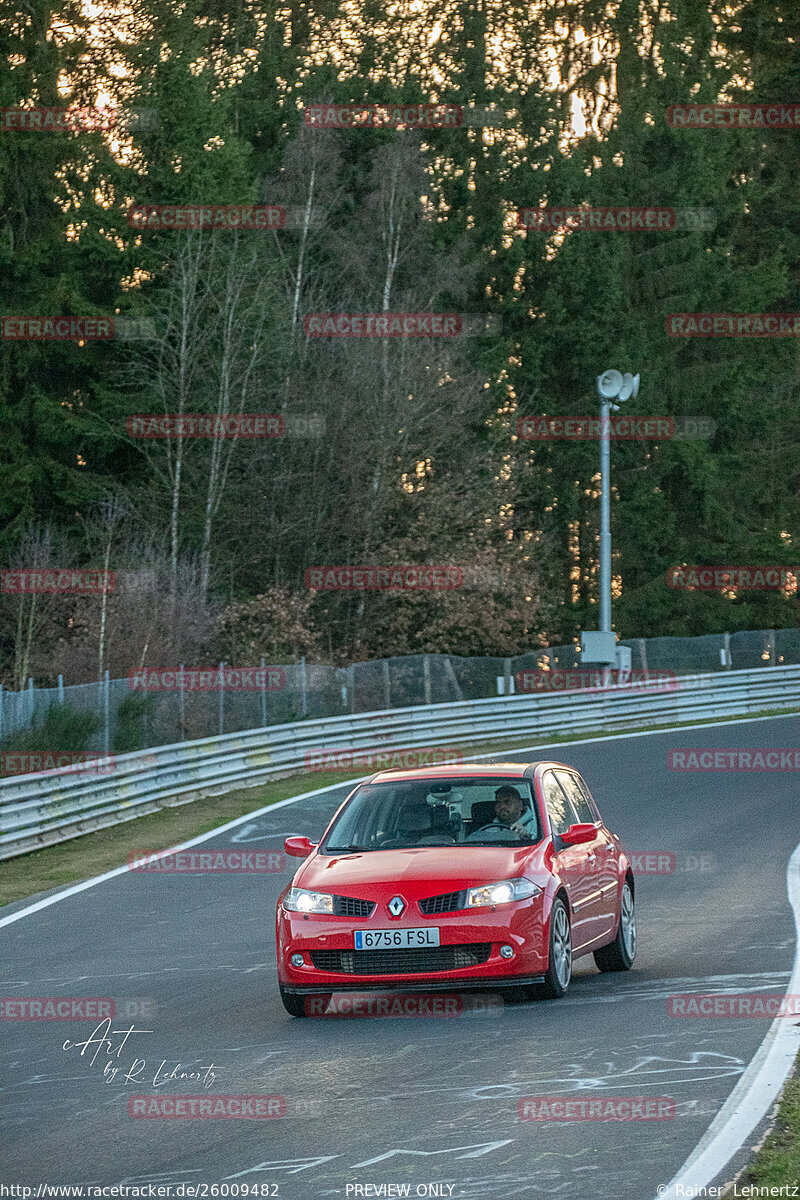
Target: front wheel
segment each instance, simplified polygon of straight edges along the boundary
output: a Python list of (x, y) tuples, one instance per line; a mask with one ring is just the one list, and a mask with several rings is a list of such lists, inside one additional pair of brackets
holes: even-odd
[(542, 985), (539, 990), (539, 995), (543, 998), (553, 999), (563, 997), (571, 981), (572, 961), (571, 931), (566, 906), (561, 898), (556, 898), (551, 912), (548, 968)]
[(634, 962), (636, 950), (636, 929), (635, 910), (633, 894), (629, 883), (625, 882), (622, 890), (620, 918), (615, 939), (612, 943), (593, 952), (597, 968), (602, 972), (613, 972), (630, 970)]

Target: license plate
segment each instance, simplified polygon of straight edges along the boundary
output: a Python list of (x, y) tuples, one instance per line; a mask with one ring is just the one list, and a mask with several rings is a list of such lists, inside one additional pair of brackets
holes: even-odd
[(440, 932), (438, 927), (423, 927), (425, 928), (405, 929), (360, 930), (354, 932), (354, 949), (359, 950), (375, 950), (401, 948), (423, 948), (440, 945)]

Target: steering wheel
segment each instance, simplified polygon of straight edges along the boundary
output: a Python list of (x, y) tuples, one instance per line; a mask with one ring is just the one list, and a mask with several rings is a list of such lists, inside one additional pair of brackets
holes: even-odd
[(509, 834), (513, 833), (515, 838), (519, 837), (517, 831), (511, 826), (503, 822), (488, 823), (472, 831), (465, 839), (465, 844), (478, 840), (483, 836), (490, 832), (498, 835), (497, 841), (503, 840), (507, 841)]
[(375, 849), (398, 848), (402, 845), (403, 840), (395, 834), (386, 833), (376, 838), (375, 845)]
[(420, 844), (419, 840), (414, 840), (413, 832), (409, 834), (400, 836), (393, 834), (386, 835), (376, 840), (376, 849), (399, 849), (414, 848)]

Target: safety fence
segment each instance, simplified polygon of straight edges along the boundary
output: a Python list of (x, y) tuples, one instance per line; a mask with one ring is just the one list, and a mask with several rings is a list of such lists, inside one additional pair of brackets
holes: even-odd
[(548, 735), (610, 730), (743, 715), (767, 710), (800, 708), (800, 666), (777, 666), (772, 670), (742, 670), (683, 676), (664, 687), (657, 683), (648, 688), (617, 684), (598, 690), (580, 690), (554, 694), (514, 695), (371, 712), (281, 724), (130, 753), (100, 763), (90, 770), (29, 774), (0, 781), (0, 858), (7, 858), (171, 806), (297, 772), (319, 761), (320, 752), (383, 751), (530, 740), (534, 744)]
[[(45, 749), (36, 733), (45, 727), (51, 707), (60, 704), (91, 719), (92, 729), (78, 749), (117, 753), (281, 724), (375, 711), (490, 698), (516, 691), (519, 672), (533, 670), (571, 670), (580, 666), (580, 647), (573, 645), (542, 647), (514, 657), (461, 657), (453, 655), (418, 654), (357, 663), (341, 668), (304, 661), (273, 668), (281, 674), (277, 682), (267, 673), (262, 684), (243, 690), (214, 689), (192, 690), (190, 686), (154, 692), (137, 687), (136, 676), (83, 684), (36, 687), (32, 679), (20, 693), (0, 688), (0, 749)], [(667, 637), (622, 640), (619, 645), (631, 647), (633, 672), (667, 670), (680, 675), (800, 664), (800, 628), (724, 633), (694, 637)]]

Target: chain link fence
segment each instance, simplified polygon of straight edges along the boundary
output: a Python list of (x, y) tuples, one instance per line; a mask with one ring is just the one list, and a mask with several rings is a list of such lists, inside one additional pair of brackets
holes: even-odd
[[(0, 747), (2, 751), (73, 748), (49, 745), (48, 713), (53, 705), (66, 705), (70, 712), (88, 717), (83, 744), (72, 749), (102, 754), (119, 753), (300, 720), (497, 696), (515, 692), (519, 671), (571, 671), (580, 667), (579, 646), (571, 645), (542, 648), (510, 658), (421, 654), (357, 663), (345, 668), (302, 662), (283, 666), (281, 684), (273, 691), (267, 685), (244, 691), (217, 688), (200, 691), (186, 689), (152, 692), (133, 687), (127, 678), (53, 688), (36, 688), (32, 679), (21, 693), (0, 689)], [(800, 663), (800, 629), (624, 640), (618, 644), (630, 647), (633, 672), (673, 672), (677, 675)], [(42, 747), (35, 742), (40, 730)]]

